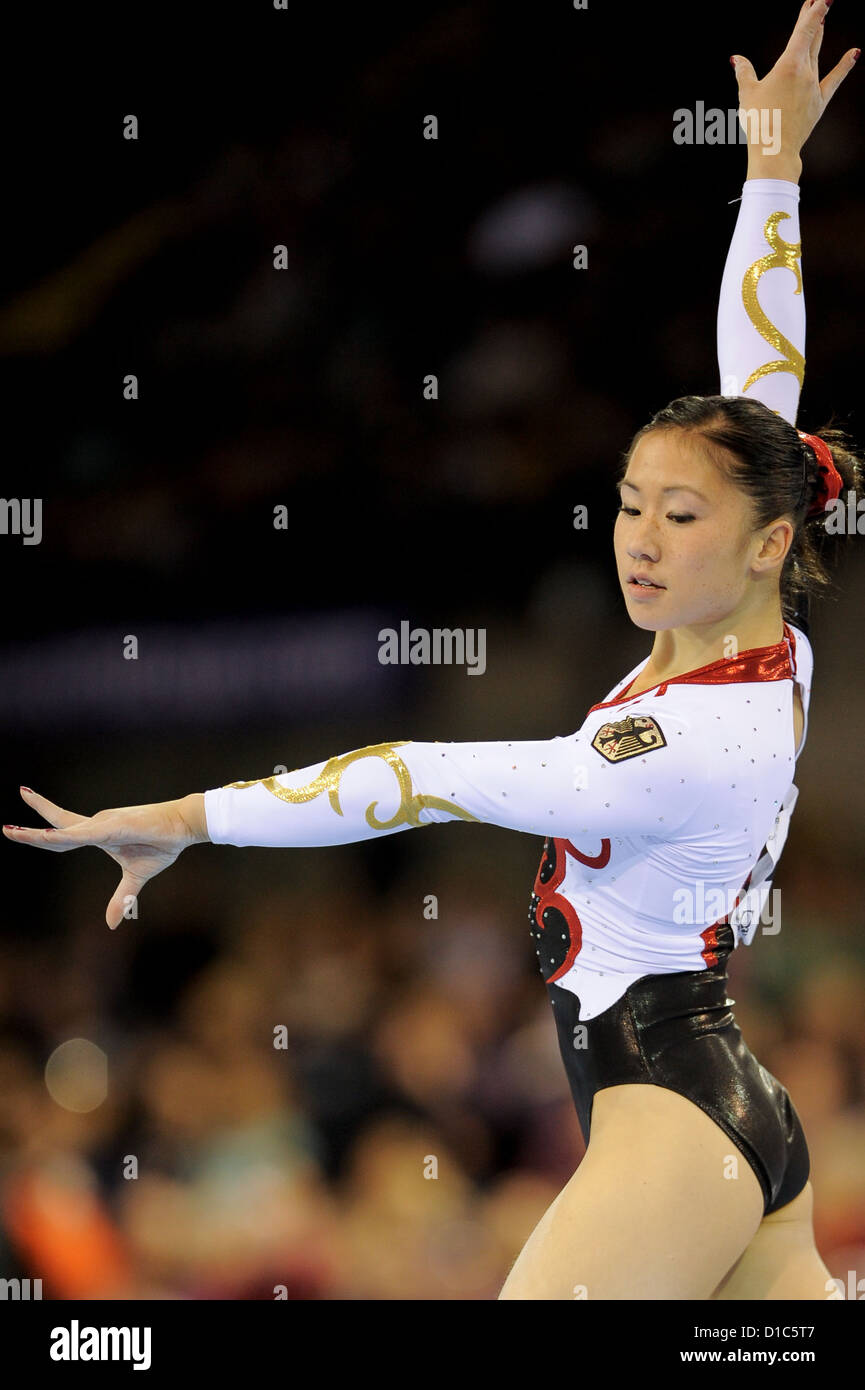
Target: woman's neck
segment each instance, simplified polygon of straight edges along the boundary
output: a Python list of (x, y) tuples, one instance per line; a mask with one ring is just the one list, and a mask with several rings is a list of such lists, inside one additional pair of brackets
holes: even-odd
[(721, 659), (734, 659), (746, 650), (777, 644), (785, 636), (783, 619), (779, 606), (773, 612), (738, 620), (730, 616), (716, 624), (657, 631), (649, 661), (634, 683), (637, 688), (634, 693), (658, 683), (700, 668)]

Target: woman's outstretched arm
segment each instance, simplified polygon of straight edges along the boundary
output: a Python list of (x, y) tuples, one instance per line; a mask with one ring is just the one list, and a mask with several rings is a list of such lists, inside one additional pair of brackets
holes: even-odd
[(718, 314), (718, 353), (722, 395), (745, 395), (759, 400), (795, 425), (805, 368), (805, 304), (802, 284), (798, 181), (802, 170), (801, 151), (835, 91), (855, 64), (858, 50), (850, 50), (823, 80), (819, 80), (818, 61), (828, 7), (823, 0), (806, 0), (787, 47), (770, 72), (760, 82), (747, 58), (735, 57), (740, 109), (748, 138), (748, 170), (737, 221), (724, 270)]
[(656, 720), (633, 708), (633, 732), (603, 724), (593, 739), (583, 732), (537, 741), (456, 743), (411, 741), (370, 745), (293, 772), (206, 791), (203, 806), (208, 838), (215, 843), (269, 846), (317, 846), (353, 842), (437, 822), (479, 822), (539, 836), (672, 834), (691, 816), (708, 788), (707, 761), (699, 736), (678, 714), (665, 710), (663, 732)]
[(121, 866), (122, 878), (105, 914), (109, 926), (118, 926), (128, 902), (151, 877), (170, 865), (186, 846), (207, 841), (238, 846), (293, 847), (330, 846), (370, 839), (440, 822), (480, 822), (544, 837), (655, 835), (668, 839), (690, 820), (712, 790), (705, 731), (669, 709), (660, 721), (642, 709), (638, 697), (633, 706), (611, 710), (609, 724), (599, 717), (596, 730), (534, 741), (457, 743), (401, 741), (368, 745), (286, 773), (228, 785), (167, 802), (105, 810), (89, 818), (64, 809), (26, 788), (21, 797), (55, 829), (4, 827), (4, 835), (16, 842), (61, 852), (88, 845), (104, 849)]

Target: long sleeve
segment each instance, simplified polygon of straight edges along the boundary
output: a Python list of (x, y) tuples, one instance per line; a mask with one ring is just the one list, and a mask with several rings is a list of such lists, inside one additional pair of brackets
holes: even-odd
[[(634, 750), (646, 754), (612, 763), (603, 751), (607, 746), (599, 732), (594, 739), (581, 732), (544, 741), (458, 743), (405, 741), (367, 746), (291, 772), (208, 790), (204, 795), (208, 833), (213, 843), (266, 846), (341, 845), (436, 822), (481, 822), (536, 835), (569, 836), (591, 830), (606, 834), (650, 834), (667, 836), (688, 820), (709, 790), (705, 732), (678, 715), (665, 713), (664, 735), (660, 736), (655, 722), (635, 707)], [(645, 762), (653, 775), (647, 779)]]
[(785, 180), (761, 179), (745, 181), (739, 212), (722, 279), (717, 326), (718, 356), (722, 395), (740, 395), (758, 399), (795, 426), (805, 367), (805, 306), (800, 262), (799, 185)]

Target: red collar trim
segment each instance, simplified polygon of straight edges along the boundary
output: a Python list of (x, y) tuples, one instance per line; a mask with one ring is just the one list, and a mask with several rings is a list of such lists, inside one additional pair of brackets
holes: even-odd
[(782, 680), (792, 678), (796, 671), (795, 634), (785, 621), (783, 638), (776, 644), (747, 650), (734, 658), (723, 658), (691, 671), (670, 678), (632, 696), (626, 694), (639, 676), (634, 676), (621, 694), (611, 700), (593, 705), (588, 712), (610, 707), (655, 691), (660, 695), (664, 694), (668, 685), (681, 683), (707, 685), (716, 685), (732, 683)]

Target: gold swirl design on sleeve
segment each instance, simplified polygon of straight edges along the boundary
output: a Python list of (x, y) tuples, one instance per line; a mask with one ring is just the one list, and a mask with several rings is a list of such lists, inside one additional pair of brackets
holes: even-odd
[(745, 310), (760, 335), (778, 352), (785, 355), (781, 358), (762, 364), (751, 373), (742, 389), (742, 395), (759, 379), (774, 372), (789, 371), (796, 377), (801, 388), (803, 383), (805, 366), (804, 356), (771, 322), (759, 304), (757, 292), (758, 281), (765, 271), (778, 267), (787, 267), (796, 275), (795, 294), (802, 294), (802, 277), (798, 259), (801, 253), (801, 242), (791, 243), (784, 240), (778, 230), (778, 223), (791, 215), (786, 212), (777, 210), (768, 217), (764, 229), (764, 235), (773, 253), (756, 260), (745, 273), (742, 284), (742, 297)]
[(431, 822), (420, 822), (419, 814), (425, 807), (452, 812), (457, 819), (475, 822), (479, 819), (457, 804), (438, 797), (413, 792), (410, 771), (395, 749), (406, 744), (408, 739), (393, 743), (382, 743), (365, 747), (329, 759), (319, 774), (305, 786), (294, 788), (282, 786), (274, 775), (266, 778), (227, 784), (228, 787), (239, 789), (260, 785), (282, 801), (294, 804), (308, 802), (327, 790), (332, 809), (339, 815), (344, 815), (339, 802), (339, 783), (344, 772), (353, 762), (366, 757), (378, 757), (386, 761), (395, 773), (401, 794), (400, 804), (392, 818), (384, 821), (377, 819), (375, 812), (378, 802), (374, 802), (366, 809), (365, 818), (370, 827), (377, 830), (392, 829), (403, 824), (415, 827), (421, 827)]

